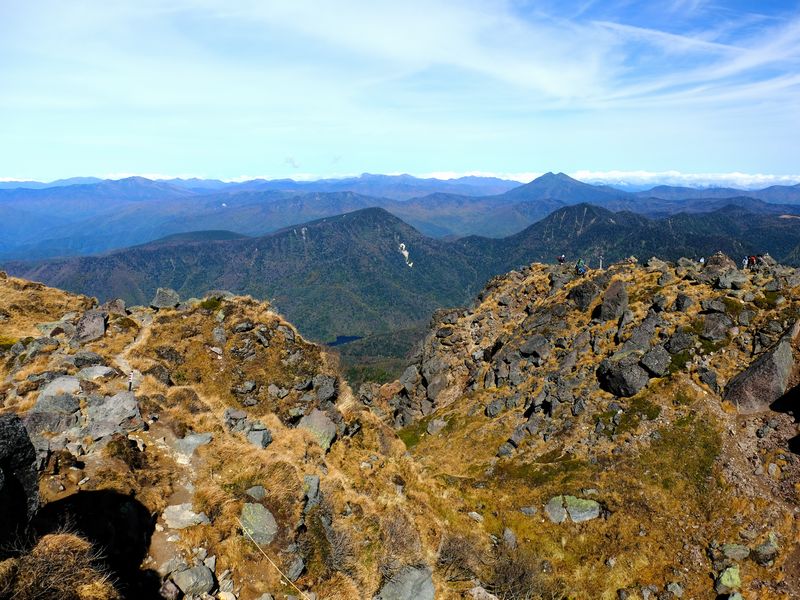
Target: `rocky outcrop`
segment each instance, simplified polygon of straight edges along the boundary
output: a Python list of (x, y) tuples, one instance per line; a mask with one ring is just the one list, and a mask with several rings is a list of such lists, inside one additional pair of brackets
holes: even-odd
[(775, 346), (763, 354), (746, 369), (734, 377), (727, 385), (724, 392), (724, 399), (736, 405), (741, 413), (752, 413), (767, 410), (771, 404), (777, 400), (787, 392), (790, 378), (795, 367), (795, 362), (792, 345), (797, 339), (800, 334), (800, 321), (793, 327)]

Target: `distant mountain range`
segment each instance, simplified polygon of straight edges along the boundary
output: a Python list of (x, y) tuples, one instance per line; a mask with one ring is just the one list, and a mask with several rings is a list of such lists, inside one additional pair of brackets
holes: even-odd
[[(199, 296), (210, 289), (225, 289), (269, 299), (308, 336), (328, 341), (340, 336), (363, 336), (421, 325), (436, 308), (466, 303), (492, 276), (535, 261), (551, 261), (563, 251), (571, 261), (584, 256), (593, 267), (602, 255), (607, 263), (632, 255), (644, 258), (654, 255), (666, 259), (706, 255), (721, 250), (736, 258), (749, 253), (768, 252), (780, 260), (796, 262), (800, 240), (800, 218), (780, 214), (754, 213), (733, 204), (708, 213), (684, 213), (655, 220), (629, 212), (615, 212), (586, 203), (561, 208), (517, 234), (500, 239), (475, 236), (449, 241), (426, 236), (382, 208), (368, 208), (287, 228), (265, 236), (246, 238), (230, 232), (213, 231), (179, 235), (100, 256), (31, 262), (7, 262), (2, 266), (13, 274), (102, 299), (121, 297), (132, 303), (147, 303), (160, 285), (178, 290), (183, 297)], [(402, 253), (401, 243), (409, 252), (408, 260)]]
[(139, 177), (33, 188), (0, 189), (0, 259), (42, 258), (94, 254), (145, 243), (173, 234), (202, 230), (226, 230), (249, 236), (261, 236), (296, 223), (315, 220), (370, 207), (382, 207), (428, 236), (449, 239), (473, 235), (502, 238), (519, 232), (562, 207), (588, 202), (615, 211), (625, 210), (650, 217), (662, 217), (682, 213), (710, 212), (733, 203), (757, 214), (800, 214), (800, 186), (774, 186), (760, 190), (745, 191), (728, 188), (691, 189), (663, 186), (635, 193), (579, 182), (562, 173), (548, 173), (525, 185), (499, 179), (470, 177), (452, 180), (420, 179), (409, 176), (362, 175), (356, 178), (300, 182), (290, 180), (256, 181), (232, 184), (214, 180), (186, 180), (154, 181)]

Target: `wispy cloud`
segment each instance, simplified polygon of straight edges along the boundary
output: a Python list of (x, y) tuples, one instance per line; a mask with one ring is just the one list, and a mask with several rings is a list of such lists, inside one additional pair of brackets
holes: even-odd
[(219, 177), (244, 172), (278, 173), (287, 170), (286, 154), (305, 171), (325, 173), (337, 155), (336, 171), (499, 170), (522, 174), (556, 164), (558, 169), (662, 168), (667, 165), (687, 170), (795, 171), (800, 119), (793, 107), (800, 105), (800, 6), (778, 3), (758, 5), (759, 15), (727, 0), (674, 0), (664, 3), (580, 0), (408, 0), (404, 2), (282, 0), (143, 0), (131, 2), (37, 0), (6, 5), (0, 25), (0, 106), (1, 164), (15, 173), (43, 173), (61, 177), (83, 171), (207, 172)]

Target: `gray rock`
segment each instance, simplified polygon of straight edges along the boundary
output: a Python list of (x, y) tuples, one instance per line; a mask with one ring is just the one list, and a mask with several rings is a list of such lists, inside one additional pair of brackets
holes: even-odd
[(419, 383), (420, 378), (419, 371), (416, 365), (411, 365), (404, 371), (399, 380), (400, 384), (402, 384), (407, 393), (411, 394)]
[(316, 475), (304, 475), (304, 490), (305, 504), (304, 511), (307, 512), (316, 506), (318, 506), (322, 498), (320, 490), (320, 478)]
[(687, 295), (683, 293), (679, 293), (673, 305), (673, 310), (680, 312), (686, 312), (695, 302)]
[(695, 342), (695, 339), (693, 335), (684, 331), (676, 331), (670, 338), (665, 345), (666, 350), (671, 354), (677, 354), (693, 347)]
[(224, 327), (220, 326), (216, 326), (212, 331), (212, 339), (214, 343), (223, 348), (227, 341), (227, 336)]
[(728, 331), (732, 328), (734, 324), (732, 320), (728, 315), (720, 313), (713, 313), (705, 316), (704, 320), (703, 329), (701, 336), (704, 339), (712, 341), (719, 341), (724, 339), (728, 336)]
[(181, 439), (175, 441), (174, 446), (175, 451), (186, 459), (190, 459), (198, 447), (209, 444), (212, 441), (213, 437), (211, 433), (202, 433), (200, 434), (190, 434)]
[(750, 549), (746, 546), (739, 544), (722, 544), (721, 549), (722, 553), (727, 559), (735, 561), (742, 561), (748, 558), (750, 554)]
[(214, 576), (210, 569), (204, 565), (200, 565), (186, 570), (177, 572), (172, 575), (172, 580), (185, 595), (199, 595), (209, 593), (214, 587)]
[(272, 441), (272, 436), (270, 430), (265, 428), (266, 429), (258, 429), (252, 430), (247, 433), (247, 438), (250, 443), (262, 449), (266, 448)]
[(66, 394), (77, 394), (81, 392), (80, 381), (78, 378), (71, 376), (62, 376), (64, 377), (59, 377), (50, 382), (40, 393), (40, 397), (54, 396), (58, 396)]
[(167, 526), (171, 529), (182, 529), (201, 524), (208, 524), (211, 522), (204, 513), (195, 513), (192, 509), (191, 502), (182, 504), (169, 506), (163, 511), (162, 516)]
[(278, 525), (272, 513), (261, 504), (251, 503), (246, 503), (243, 507), (241, 514), (241, 521), (245, 530), (249, 535), (257, 544), (262, 545), (270, 544), (278, 533)]
[(794, 359), (792, 349), (792, 342), (797, 336), (800, 331), (800, 322), (771, 349), (762, 355), (746, 369), (734, 377), (727, 385), (723, 397), (737, 406), (741, 413), (754, 413), (768, 409), (771, 404), (787, 392), (790, 376), (794, 367)]
[(107, 319), (107, 314), (99, 310), (89, 310), (83, 314), (76, 325), (76, 339), (81, 343), (85, 343), (99, 339), (105, 335)]
[(180, 297), (177, 292), (169, 288), (160, 288), (159, 286), (153, 299), (150, 303), (150, 307), (157, 309), (174, 308), (178, 306), (180, 302)]
[(90, 399), (87, 411), (87, 435), (93, 439), (98, 440), (115, 433), (135, 431), (143, 426), (138, 404), (133, 392), (121, 392), (112, 397), (96, 398)]
[(329, 449), (337, 434), (337, 429), (335, 423), (322, 411), (315, 409), (309, 414), (303, 417), (299, 422), (298, 427), (310, 431), (314, 436), (321, 447), (325, 450)]
[(552, 497), (545, 506), (545, 513), (552, 522), (557, 523), (562, 523), (568, 518), (575, 523), (579, 523), (598, 518), (601, 514), (601, 507), (599, 503), (593, 500), (579, 498), (569, 495)]
[(425, 431), (430, 435), (434, 435), (443, 429), (447, 425), (447, 421), (438, 418), (430, 421), (427, 426)]
[(682, 598), (684, 594), (684, 589), (679, 583), (675, 582), (670, 582), (666, 587), (666, 591), (671, 593), (674, 597), (678, 598)]
[(73, 358), (73, 363), (78, 369), (105, 364), (105, 359), (98, 354), (93, 352), (84, 350), (76, 353)]
[(236, 324), (233, 328), (233, 332), (237, 334), (244, 333), (251, 331), (255, 328), (255, 324), (249, 320), (245, 320)]
[(505, 403), (502, 399), (498, 399), (491, 402), (486, 408), (485, 413), (488, 417), (493, 418), (500, 414), (500, 413), (505, 407)]
[(427, 386), (426, 391), (428, 399), (432, 402), (435, 402), (443, 390), (444, 391), (448, 386), (447, 374), (438, 374), (432, 378)]
[(757, 545), (753, 550), (752, 555), (754, 561), (760, 565), (765, 566), (771, 565), (778, 555), (780, 549), (777, 542), (777, 538), (774, 533), (770, 533), (767, 540), (761, 544)]
[(37, 510), (39, 502), (38, 485), (37, 453), (22, 422), (18, 416), (13, 414), (0, 414), (0, 516), (0, 546), (5, 546), (18, 538), (27, 526), (28, 522)]
[(594, 519), (599, 517), (601, 513), (601, 508), (598, 502), (592, 500), (579, 498), (567, 495), (563, 497), (566, 510), (570, 518), (574, 523), (578, 523)]
[(651, 375), (655, 377), (664, 377), (668, 372), (671, 361), (671, 356), (662, 345), (658, 345), (645, 353), (640, 362)]
[(567, 299), (573, 302), (580, 311), (586, 311), (591, 305), (594, 300), (600, 293), (600, 289), (592, 280), (585, 280), (572, 288), (567, 295)]
[(313, 386), (316, 390), (317, 400), (321, 403), (329, 402), (335, 399), (337, 395), (337, 381), (334, 376), (324, 375), (319, 375), (313, 378)]
[(127, 315), (126, 303), (123, 299), (117, 298), (108, 301), (101, 305), (99, 309), (109, 314), (121, 316)]
[(545, 506), (545, 514), (551, 522), (558, 524), (563, 523), (567, 518), (567, 513), (565, 507), (564, 508), (563, 496), (557, 496), (550, 499)]
[(252, 498), (257, 501), (263, 500), (266, 496), (266, 489), (261, 485), (256, 485), (249, 488), (244, 492)]
[(98, 365), (84, 368), (79, 371), (76, 375), (78, 379), (86, 381), (92, 381), (114, 377), (118, 374), (115, 369), (105, 366)]
[(435, 588), (433, 583), (431, 570), (426, 567), (417, 567), (407, 566), (384, 584), (373, 600), (435, 600)]
[(605, 292), (600, 306), (599, 317), (602, 322), (620, 319), (628, 306), (628, 296), (625, 284), (619, 280), (613, 280)]
[(539, 334), (535, 334), (521, 345), (519, 349), (521, 355), (525, 357), (532, 357), (539, 360), (538, 362), (540, 363), (547, 359), (551, 352), (552, 346), (549, 340), (543, 335)]
[(638, 363), (637, 356), (628, 356), (616, 361), (608, 359), (602, 361), (597, 370), (597, 377), (601, 388), (619, 397), (626, 397), (633, 396), (646, 386), (649, 380), (648, 374)]
[(302, 557), (296, 556), (286, 569), (286, 575), (289, 581), (293, 582), (297, 581), (302, 574), (305, 569), (305, 563)]

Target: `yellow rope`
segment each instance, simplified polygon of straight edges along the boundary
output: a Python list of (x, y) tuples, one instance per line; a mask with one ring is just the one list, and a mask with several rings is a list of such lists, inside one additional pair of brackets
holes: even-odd
[(250, 533), (237, 516), (236, 519), (246, 536), (251, 540), (261, 553), (278, 572), (281, 576), (284, 579), (300, 594), (303, 599), (310, 600), (310, 597), (308, 596), (295, 585), (281, 570), (277, 565), (266, 553), (261, 547), (253, 538)]

